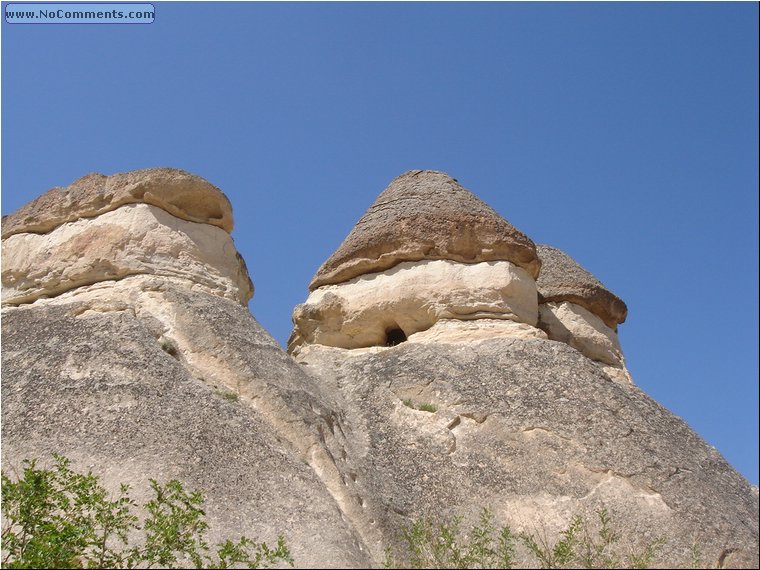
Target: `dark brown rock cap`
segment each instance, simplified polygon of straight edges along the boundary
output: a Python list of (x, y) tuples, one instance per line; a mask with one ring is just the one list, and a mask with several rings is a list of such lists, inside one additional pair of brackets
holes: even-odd
[(433, 260), (444, 259), (467, 263), (490, 261), (509, 261), (523, 268), (534, 278), (538, 275), (540, 265), (533, 242), (482, 201), (446, 173), (429, 170), (414, 170), (403, 174), (392, 181), (365, 213), (333, 255), (319, 268), (309, 287), (310, 291), (324, 285), (341, 283), (363, 274), (383, 271), (405, 261)]
[(2, 239), (20, 233), (46, 233), (65, 223), (84, 218), (92, 218), (127, 204), (144, 203), (159, 207), (178, 218), (194, 222), (211, 224), (231, 233), (233, 226), (232, 208), (229, 200), (219, 189), (204, 179), (182, 170), (171, 168), (149, 168), (106, 176), (97, 172), (86, 175), (64, 188), (55, 187), (2, 219)]
[(537, 282), (539, 297), (539, 302), (568, 301), (584, 307), (602, 319), (606, 325), (615, 330), (618, 324), (625, 322), (627, 314), (626, 304), (619, 298), (604, 287), (600, 281), (568, 255), (559, 249), (543, 244), (537, 244), (536, 249), (541, 262), (541, 270)]

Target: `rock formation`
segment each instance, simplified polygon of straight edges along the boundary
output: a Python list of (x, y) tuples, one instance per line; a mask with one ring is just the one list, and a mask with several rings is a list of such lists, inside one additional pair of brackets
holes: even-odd
[(397, 177), (376, 200), (356, 225), (338, 249), (320, 268), (309, 286), (311, 291), (320, 286), (344, 282), (356, 276), (385, 270), (403, 261), (448, 259), (468, 263), (507, 260), (523, 268), (533, 277), (537, 276), (539, 267), (533, 243), (454, 179), (442, 172), (414, 170)]
[(750, 485), (684, 423), (637, 388), (626, 371), (616, 327), (626, 319), (626, 305), (562, 251), (535, 244), (445, 173), (414, 170), (395, 179), (314, 277), (307, 301), (295, 309), (288, 357), (244, 306), (254, 290), (231, 238), (232, 214), (224, 194), (202, 179), (174, 169), (152, 169), (108, 177), (90, 174), (64, 190), (54, 189), (3, 220), (2, 396), (3, 469), (13, 469), (22, 458), (61, 453), (105, 476), (109, 485), (124, 481), (147, 493), (147, 478), (177, 478), (206, 491), (212, 539), (244, 534), (268, 540), (283, 532), (300, 567), (379, 567), (385, 546), (396, 544), (400, 527), (421, 516), (463, 515), (467, 524), (486, 506), (516, 532), (545, 529), (550, 535), (566, 527), (572, 515), (606, 507), (624, 535), (643, 544), (661, 536), (668, 538), (658, 564), (687, 565), (692, 544), (699, 543), (705, 561), (740, 567), (758, 566), (758, 500)]
[(232, 218), (227, 197), (207, 182), (177, 169), (152, 169), (106, 177), (93, 173), (64, 190), (55, 189), (3, 219), (2, 410), (3, 469), (12, 473), (24, 458), (48, 458), (55, 451), (72, 459), (75, 467), (100, 473), (113, 491), (121, 481), (130, 484), (138, 501), (149, 495), (148, 478), (182, 480), (189, 489), (204, 489), (212, 541), (248, 535), (275, 543), (278, 532), (286, 536), (299, 564), (314, 567), (363, 567), (370, 563), (367, 547), (345, 516), (357, 502), (353, 486), (343, 484), (341, 436), (335, 428), (338, 409), (255, 321), (245, 305), (254, 290), (231, 238)]
[(625, 303), (609, 291), (592, 275), (565, 253), (548, 245), (537, 245), (537, 251), (542, 263), (542, 269), (537, 282), (539, 301), (539, 327), (547, 333), (549, 339), (567, 343), (592, 360), (605, 365), (605, 371), (614, 378), (633, 382), (626, 369), (617, 334), (617, 325), (625, 321), (627, 310)]
[(433, 171), (411, 171), (396, 178), (367, 211), (335, 253), (320, 267), (310, 285), (311, 293), (305, 303), (297, 307), (293, 316), (295, 327), (289, 343), (291, 353), (304, 343), (350, 348), (387, 345), (396, 336), (405, 340), (423, 331), (437, 337), (443, 329), (452, 334), (452, 326), (462, 321), (473, 321), (469, 329), (477, 328), (486, 319), (490, 334), (530, 334), (546, 336), (534, 328), (539, 320), (535, 279), (540, 265), (533, 242), (448, 175)]
[[(542, 525), (551, 533), (565, 528), (573, 513), (607, 508), (615, 520), (624, 521), (623, 535), (645, 541), (668, 536), (659, 564), (687, 565), (693, 541), (699, 542), (706, 560), (739, 566), (757, 565), (758, 502), (749, 484), (687, 426), (637, 388), (626, 371), (616, 331), (626, 316), (626, 305), (567, 255), (549, 246), (535, 246), (489, 208), (487, 228), (508, 227), (509, 231), (489, 233), (482, 243), (476, 230), (465, 236), (471, 251), (488, 251), (464, 256), (454, 247), (430, 247), (434, 260), (407, 261), (409, 247), (400, 238), (413, 225), (412, 244), (455, 243), (457, 238), (439, 234), (439, 227), (456, 234), (458, 221), (477, 199), (442, 172), (416, 171), (398, 177), (371, 207), (339, 249), (317, 272), (307, 301), (294, 310), (290, 352), (319, 377), (326, 390), (341, 395), (349, 444), (360, 451), (353, 456), (358, 472), (365, 475), (378, 521), (386, 537), (411, 517), (463, 514), (473, 521), (481, 507), (489, 507), (514, 530), (531, 532)], [(424, 210), (417, 207), (419, 196), (431, 197)], [(386, 263), (366, 263), (380, 251)], [(357, 231), (372, 248), (358, 246)], [(499, 240), (522, 245), (516, 251)]]

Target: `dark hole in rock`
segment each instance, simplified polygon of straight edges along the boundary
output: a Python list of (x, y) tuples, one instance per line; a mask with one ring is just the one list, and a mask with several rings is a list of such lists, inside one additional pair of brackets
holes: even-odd
[(395, 328), (393, 329), (389, 329), (386, 333), (386, 346), (394, 346), (406, 341), (407, 337), (403, 330), (399, 328)]

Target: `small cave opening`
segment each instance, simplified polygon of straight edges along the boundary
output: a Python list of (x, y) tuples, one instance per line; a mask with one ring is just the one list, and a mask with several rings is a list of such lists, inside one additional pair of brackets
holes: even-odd
[(386, 332), (386, 339), (385, 346), (392, 347), (390, 346), (395, 346), (407, 340), (407, 336), (401, 328), (395, 327), (397, 328), (389, 328)]

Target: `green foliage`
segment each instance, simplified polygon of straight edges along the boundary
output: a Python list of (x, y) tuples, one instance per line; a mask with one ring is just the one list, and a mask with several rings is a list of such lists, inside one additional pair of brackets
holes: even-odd
[(461, 536), (460, 530), (461, 518), (457, 517), (437, 524), (426, 518), (419, 519), (402, 529), (401, 535), (406, 551), (403, 562), (397, 561), (391, 550), (387, 548), (384, 567), (389, 568), (506, 568), (512, 568), (515, 553), (514, 536), (506, 526), (494, 537), (493, 514), (487, 509), (482, 509), (479, 524), (473, 526), (468, 536)]
[(553, 568), (650, 568), (657, 552), (664, 545), (664, 540), (658, 539), (646, 545), (640, 552), (621, 557), (615, 549), (621, 537), (612, 527), (608, 512), (604, 509), (597, 512), (598, 530), (592, 532), (590, 526), (582, 516), (578, 515), (572, 518), (566, 529), (559, 533), (558, 541), (551, 544), (544, 534), (539, 538), (530, 533), (513, 534), (509, 527), (495, 528), (493, 514), (486, 508), (481, 513), (479, 521), (464, 537), (460, 530), (461, 518), (457, 517), (438, 524), (427, 518), (418, 519), (409, 526), (403, 527), (400, 536), (405, 551), (398, 560), (390, 549), (386, 549), (385, 568), (512, 568), (516, 562), (520, 546), (530, 567)]
[(224, 399), (230, 402), (238, 402), (239, 400), (239, 396), (237, 393), (233, 392), (218, 390), (217, 389), (217, 393)]
[(404, 399), (402, 401), (404, 405), (412, 409), (433, 413), (437, 411), (438, 407), (431, 403), (420, 403), (416, 404), (410, 399)]
[[(147, 515), (141, 526), (131, 509), (138, 506), (128, 496), (129, 487), (122, 484), (117, 498), (111, 499), (92, 473), (80, 474), (70, 470), (70, 460), (54, 454), (55, 464), (52, 469), (37, 469), (35, 461), (24, 461), (23, 477), (14, 482), (2, 473), (2, 502), (3, 524), (1, 545), (3, 568), (171, 568), (191, 564), (197, 568), (229, 568), (242, 564), (249, 568), (265, 567), (280, 562), (294, 564), (283, 538), (279, 537), (277, 547), (272, 549), (265, 543), (259, 544), (243, 536), (236, 542), (229, 540), (217, 546), (215, 556), (209, 556), (210, 548), (203, 538), (208, 528), (202, 508), (205, 499), (199, 491), (187, 492), (178, 480), (169, 481), (165, 486), (152, 479), (150, 484), (155, 497), (144, 505)], [(130, 539), (139, 530), (144, 531), (139, 546), (129, 544)]]

